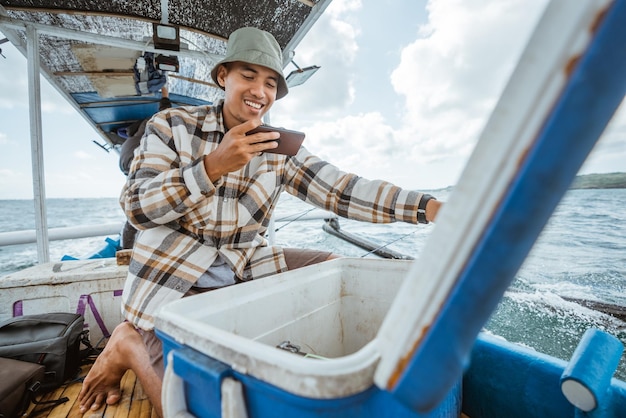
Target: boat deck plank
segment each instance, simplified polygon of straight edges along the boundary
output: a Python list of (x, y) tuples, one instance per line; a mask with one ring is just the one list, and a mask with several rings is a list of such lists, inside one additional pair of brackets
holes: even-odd
[(121, 382), (122, 396), (119, 402), (114, 405), (104, 405), (99, 410), (86, 412), (83, 416), (79, 411), (78, 396), (82, 386), (82, 379), (89, 371), (91, 365), (82, 366), (78, 379), (67, 384), (38, 398), (39, 401), (57, 399), (68, 396), (69, 401), (51, 408), (50, 405), (41, 405), (31, 404), (25, 415), (30, 418), (154, 418), (158, 418), (141, 385), (132, 371), (128, 371), (124, 376)]
[[(45, 400), (58, 399), (62, 397), (68, 397), (69, 401), (51, 408), (49, 406), (32, 404), (23, 417), (36, 418), (149, 418), (159, 418), (149, 401), (140, 383), (132, 371), (128, 371), (121, 380), (122, 397), (116, 405), (105, 405), (96, 411), (90, 411), (84, 414), (79, 413), (78, 396), (82, 386), (82, 379), (89, 371), (91, 365), (82, 366), (81, 372), (76, 380), (66, 384), (55, 390), (50, 392), (39, 398), (40, 401)], [(466, 414), (461, 414), (460, 418), (469, 418)]]

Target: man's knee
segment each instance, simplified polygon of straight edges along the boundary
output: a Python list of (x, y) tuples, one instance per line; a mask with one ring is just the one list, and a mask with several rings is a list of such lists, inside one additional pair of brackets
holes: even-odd
[(283, 248), (283, 252), (288, 269), (293, 270), (303, 267), (319, 263), (339, 257), (331, 252), (312, 250), (305, 249)]

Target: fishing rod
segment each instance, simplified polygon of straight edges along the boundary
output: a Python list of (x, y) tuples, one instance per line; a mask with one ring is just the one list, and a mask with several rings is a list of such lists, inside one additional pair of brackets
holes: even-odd
[(399, 239), (397, 239), (382, 246), (358, 235), (341, 230), (338, 220), (336, 219), (328, 219), (323, 226), (324, 231), (344, 240), (352, 244), (369, 251), (368, 253), (362, 256), (363, 258), (369, 254), (373, 253), (381, 257), (391, 259), (412, 260), (415, 258), (389, 249), (384, 248)]

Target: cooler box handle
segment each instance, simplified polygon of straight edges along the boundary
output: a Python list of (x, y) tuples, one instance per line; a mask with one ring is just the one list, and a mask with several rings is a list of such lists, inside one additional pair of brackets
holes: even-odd
[(183, 379), (176, 375), (173, 369), (173, 351), (170, 351), (168, 355), (167, 364), (165, 371), (163, 382), (161, 397), (164, 418), (174, 417), (181, 418), (195, 418), (192, 414), (188, 412), (184, 392), (184, 384)]
[(167, 358), (167, 364), (163, 381), (162, 395), (162, 405), (164, 418), (196, 418), (188, 411), (185, 393), (185, 379), (179, 375), (187, 376), (189, 381), (193, 384), (195, 380), (202, 379), (194, 383), (201, 384), (204, 389), (203, 405), (220, 405), (220, 409), (215, 408), (207, 412), (210, 418), (248, 418), (243, 395), (243, 384), (230, 376), (230, 369), (222, 363), (202, 355), (191, 349), (185, 347), (169, 351)]

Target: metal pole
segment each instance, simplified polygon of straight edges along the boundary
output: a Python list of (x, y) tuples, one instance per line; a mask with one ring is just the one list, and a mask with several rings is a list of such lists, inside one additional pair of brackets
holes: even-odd
[[(82, 238), (103, 236), (110, 235), (118, 235), (123, 226), (123, 223), (107, 223), (109, 224), (87, 225), (81, 225), (69, 227), (52, 228), (48, 229), (48, 241), (77, 239)], [(35, 230), (23, 230), (19, 231), (0, 232), (0, 247), (12, 245), (28, 244), (37, 242), (37, 234)]]
[(33, 27), (28, 26), (26, 31), (27, 37), (27, 50), (29, 93), (30, 132), (31, 144), (31, 155), (36, 233), (37, 231), (37, 251), (39, 263), (49, 262), (50, 258), (49, 251), (46, 209), (45, 182), (44, 175), (41, 117), (40, 77), (39, 68), (39, 52), (38, 33)]

